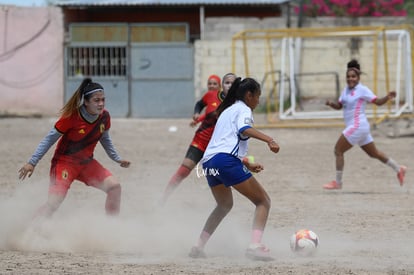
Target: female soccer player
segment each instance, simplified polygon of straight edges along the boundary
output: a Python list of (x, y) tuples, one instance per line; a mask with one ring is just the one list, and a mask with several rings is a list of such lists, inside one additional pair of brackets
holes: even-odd
[(61, 110), (61, 116), (47, 135), (40, 143), (29, 161), (19, 171), (19, 179), (24, 179), (31, 176), (37, 164), (55, 142), (59, 140), (51, 162), (50, 175), (50, 183), (47, 202), (39, 209), (36, 216), (50, 217), (59, 207), (63, 201), (73, 181), (78, 180), (88, 185), (99, 189), (107, 193), (105, 208), (107, 215), (116, 215), (120, 212), (121, 186), (112, 174), (98, 162), (94, 159), (93, 152), (98, 141), (102, 144), (108, 156), (122, 167), (129, 167), (130, 162), (121, 158), (115, 150), (109, 134), (111, 124), (109, 112), (104, 109), (105, 103), (104, 88), (87, 77)]
[(279, 152), (279, 145), (269, 136), (252, 127), (253, 121), (252, 111), (259, 103), (259, 98), (261, 93), (260, 84), (251, 78), (242, 79), (237, 78), (231, 87), (226, 97), (217, 110), (219, 116), (211, 139), (203, 157), (203, 169), (217, 205), (209, 216), (201, 233), (197, 245), (192, 248), (189, 256), (195, 258), (206, 257), (203, 250), (206, 243), (217, 227), (233, 206), (232, 187), (250, 200), (256, 207), (253, 220), (251, 243), (246, 252), (246, 256), (255, 260), (272, 260), (269, 249), (262, 244), (262, 236), (268, 217), (270, 206), (270, 198), (264, 189), (251, 173), (263, 171), (263, 166), (258, 163), (251, 163), (242, 160), (247, 155), (248, 139), (252, 137), (265, 142), (271, 151), (275, 153)]
[[(195, 104), (193, 119), (190, 124), (193, 127), (201, 122), (201, 124), (197, 130), (189, 147), (182, 163), (176, 172), (171, 178), (164, 192), (161, 202), (161, 204), (164, 204), (170, 195), (178, 186), (190, 173), (200, 161), (212, 135), (217, 118), (215, 111), (223, 100), (235, 79), (235, 75), (233, 73), (229, 73), (223, 76), (222, 89), (220, 92), (220, 78), (216, 75), (211, 75), (208, 79), (208, 92)], [(205, 112), (201, 114), (201, 112), (205, 107)]]
[(395, 91), (388, 92), (386, 96), (379, 98), (367, 87), (360, 83), (360, 73), (361, 75), (360, 65), (357, 60), (351, 60), (347, 65), (346, 77), (347, 87), (343, 90), (338, 102), (327, 101), (326, 104), (332, 108), (339, 110), (343, 108), (344, 119), (346, 126), (339, 138), (335, 146), (336, 170), (336, 180), (324, 185), (323, 188), (329, 190), (342, 188), (342, 178), (344, 166), (344, 153), (356, 145), (360, 146), (370, 157), (377, 159), (390, 167), (397, 173), (397, 177), (401, 186), (404, 184), (404, 180), (406, 167), (398, 164), (392, 159), (388, 157), (382, 152), (377, 149), (370, 132), (370, 125), (365, 113), (365, 109), (367, 102), (375, 104), (379, 106), (384, 104), (397, 95)]

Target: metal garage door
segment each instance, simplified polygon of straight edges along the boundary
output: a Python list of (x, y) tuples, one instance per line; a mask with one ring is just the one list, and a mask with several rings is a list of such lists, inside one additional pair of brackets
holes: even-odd
[(193, 47), (188, 41), (188, 28), (186, 24), (71, 24), (71, 41), (65, 48), (65, 100), (69, 99), (84, 77), (88, 76), (104, 86), (107, 99), (106, 106), (113, 117), (164, 118), (172, 118), (189, 117), (192, 112), (194, 101), (194, 88), (193, 73), (194, 69), (193, 52)]

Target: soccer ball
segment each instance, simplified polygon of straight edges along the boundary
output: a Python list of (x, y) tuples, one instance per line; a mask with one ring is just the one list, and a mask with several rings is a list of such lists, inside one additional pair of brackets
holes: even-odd
[(297, 231), (291, 236), (290, 241), (290, 246), (292, 251), (296, 254), (302, 256), (309, 256), (314, 255), (316, 251), (319, 243), (319, 239), (317, 235), (312, 231), (307, 229), (302, 229)]

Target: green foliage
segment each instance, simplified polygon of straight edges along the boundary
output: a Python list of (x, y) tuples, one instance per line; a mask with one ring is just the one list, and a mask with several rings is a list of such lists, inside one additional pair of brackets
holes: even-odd
[(414, 16), (414, 0), (406, 0), (404, 4), (404, 8), (407, 12), (407, 16), (413, 18)]

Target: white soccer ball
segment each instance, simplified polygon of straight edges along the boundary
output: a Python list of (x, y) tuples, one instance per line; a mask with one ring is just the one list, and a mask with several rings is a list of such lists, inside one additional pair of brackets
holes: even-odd
[(290, 241), (290, 245), (291, 249), (296, 255), (303, 256), (310, 256), (314, 255), (316, 251), (319, 244), (319, 239), (317, 235), (313, 231), (306, 229), (302, 229), (297, 231), (291, 236)]

